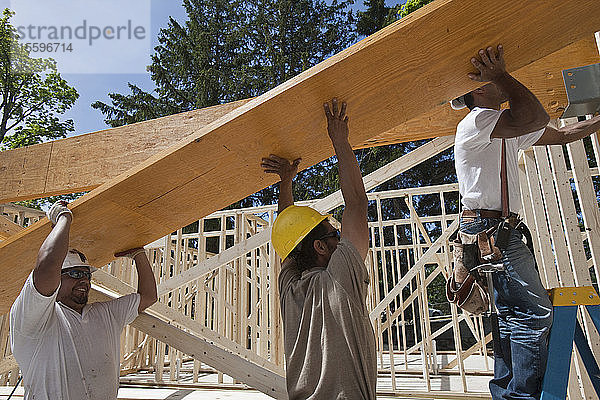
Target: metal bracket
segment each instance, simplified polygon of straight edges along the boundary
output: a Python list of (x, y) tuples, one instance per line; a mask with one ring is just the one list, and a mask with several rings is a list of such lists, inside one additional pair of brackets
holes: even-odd
[(586, 66), (563, 70), (563, 78), (569, 103), (561, 118), (565, 118), (589, 115), (593, 115), (600, 110), (600, 63)]

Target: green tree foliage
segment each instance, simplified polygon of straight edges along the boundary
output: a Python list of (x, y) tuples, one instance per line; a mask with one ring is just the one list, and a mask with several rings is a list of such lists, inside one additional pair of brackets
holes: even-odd
[[(5, 8), (0, 21), (0, 150), (7, 150), (34, 144), (49, 140), (66, 137), (68, 133), (74, 130), (73, 120), (62, 120), (58, 117), (71, 108), (79, 96), (76, 90), (62, 78), (53, 59), (32, 58), (24, 45), (20, 44), (17, 32), (10, 22), (13, 13)], [(73, 200), (79, 194), (64, 196), (55, 196), (45, 199), (37, 199), (16, 203), (24, 206), (40, 209), (42, 205), (52, 203), (58, 199)]]
[[(149, 70), (156, 87), (155, 93), (147, 93), (130, 84), (131, 94), (110, 94), (111, 104), (97, 102), (91, 105), (105, 115), (107, 124), (113, 127), (259, 95), (295, 76), (333, 54), (349, 46), (355, 39), (353, 14), (350, 9), (351, 0), (334, 1), (314, 0), (249, 0), (245, 1), (203, 0), (183, 0), (189, 20), (181, 24), (171, 18), (167, 28), (161, 30)], [(322, 177), (330, 175), (332, 161), (329, 160), (299, 175), (296, 195), (298, 200), (313, 198), (323, 192)], [(256, 204), (268, 204), (276, 201), (276, 188), (271, 187), (254, 195), (233, 206), (248, 206)]]
[(77, 91), (68, 85), (58, 72), (55, 61), (51, 59), (35, 58), (30, 57), (29, 51), (19, 43), (15, 28), (9, 23), (13, 13), (6, 8), (0, 20), (0, 149), (10, 149), (38, 143), (48, 139), (54, 139), (64, 137), (74, 129), (72, 120), (61, 121), (59, 115), (70, 109), (78, 97)]
[(385, 5), (385, 0), (367, 0), (363, 2), (366, 10), (357, 13), (357, 33), (360, 35), (367, 36), (372, 34), (393, 22), (397, 19), (397, 11), (396, 7), (389, 7)]
[(357, 34), (367, 36), (372, 34), (386, 26), (406, 16), (416, 10), (433, 1), (434, 0), (408, 0), (403, 4), (400, 3), (394, 6), (389, 7), (385, 5), (385, 0), (365, 0), (364, 5), (367, 10), (358, 12), (357, 27)]
[(354, 40), (352, 17), (349, 7), (350, 1), (335, 1), (331, 4), (321, 0), (265, 0), (231, 1), (184, 0), (184, 6), (189, 18), (183, 25), (171, 18), (167, 28), (161, 30), (158, 38), (159, 42), (148, 69), (156, 86), (155, 94), (146, 93), (130, 84), (131, 94), (110, 94), (112, 105), (97, 102), (92, 106), (103, 112), (109, 125), (118, 126), (147, 119), (214, 105), (259, 95), (346, 47)]
[[(437, 156), (429, 159), (396, 178), (382, 184), (377, 190), (389, 190), (442, 184), (456, 182), (453, 151), (450, 149)], [(365, 0), (366, 11), (359, 13), (357, 24), (360, 34), (364, 35), (372, 33), (388, 25), (431, 2), (433, 0), (408, 0), (403, 4), (398, 4), (392, 7), (385, 7), (385, 1)], [(357, 152), (363, 174), (369, 173), (416, 148), (427, 141), (417, 141), (367, 149)], [(448, 312), (449, 308), (445, 296), (445, 282), (443, 278), (438, 277), (430, 284), (428, 293), (430, 306)], [(414, 206), (419, 216), (440, 215), (439, 197), (435, 195), (427, 195), (415, 199)], [(395, 199), (382, 204), (382, 215), (384, 219), (408, 218), (411, 214), (402, 199)], [(458, 212), (458, 195), (446, 201), (446, 213)], [(434, 225), (426, 224), (426, 228), (430, 232), (431, 240), (435, 241), (442, 231), (443, 227)], [(410, 232), (398, 229), (398, 241), (402, 244), (411, 243)], [(384, 231), (384, 243), (394, 243), (393, 231)], [(369, 220), (377, 220), (376, 208), (372, 205), (369, 209)], [(408, 261), (403, 253), (400, 260), (402, 265), (408, 265)], [(426, 267), (428, 273), (434, 270), (433, 266)], [(389, 271), (388, 281), (392, 281), (393, 277)], [(403, 268), (400, 273), (406, 273)], [(403, 54), (398, 54), (399, 59)]]
[(407, 0), (405, 4), (396, 6), (398, 18), (402, 18), (427, 4), (431, 3), (434, 0)]

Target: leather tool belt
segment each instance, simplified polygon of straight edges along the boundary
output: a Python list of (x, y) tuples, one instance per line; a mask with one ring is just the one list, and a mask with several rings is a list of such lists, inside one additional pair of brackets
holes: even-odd
[[(494, 210), (479, 209), (477, 210), (463, 210), (461, 213), (461, 218), (478, 218), (476, 217), (495, 219), (502, 219), (502, 211)], [(521, 221), (520, 217), (514, 213), (510, 213), (506, 220), (512, 228), (516, 228)]]

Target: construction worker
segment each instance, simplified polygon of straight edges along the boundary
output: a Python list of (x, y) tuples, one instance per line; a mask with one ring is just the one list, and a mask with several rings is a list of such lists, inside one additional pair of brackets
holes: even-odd
[(311, 208), (293, 205), (292, 181), (296, 174), (300, 159), (290, 162), (274, 155), (262, 159), (262, 166), (266, 173), (276, 173), (281, 178), (277, 217), (272, 229), (272, 245), (283, 261), (279, 281), (280, 304), (283, 321), (287, 387), (289, 399), (374, 399), (376, 394), (377, 367), (374, 335), (365, 303), (369, 280), (364, 262), (369, 246), (367, 219), (367, 199), (358, 164), (348, 140), (348, 120), (345, 102), (338, 111), (338, 100), (333, 98), (331, 110), (328, 103), (324, 104), (328, 134), (337, 155), (341, 190), (345, 203), (341, 233), (330, 224), (327, 215), (323, 215)]
[[(460, 231), (473, 235), (498, 226), (495, 236), (498, 247), (503, 240), (499, 237), (502, 230), (506, 245), (502, 250), (502, 262), (504, 270), (493, 274), (495, 301), (499, 316), (499, 354), (495, 354), (494, 376), (489, 385), (493, 399), (539, 399), (548, 354), (547, 340), (552, 321), (552, 305), (539, 277), (534, 257), (529, 247), (522, 241), (522, 237), (530, 234), (518, 216), (521, 204), (518, 171), (518, 151), (534, 145), (564, 144), (586, 137), (600, 128), (600, 118), (596, 117), (562, 129), (548, 127), (549, 117), (537, 98), (528, 89), (509, 74), (505, 68), (504, 51), (501, 45), (495, 49), (491, 47), (481, 51), (470, 60), (478, 72), (467, 75), (472, 80), (490, 83), (452, 101), (453, 109), (468, 107), (471, 111), (457, 126), (455, 142), (455, 163), (463, 209), (460, 220)], [(506, 154), (506, 193), (502, 196), (501, 170), (503, 140)], [(501, 111), (501, 104), (509, 101), (509, 108)], [(506, 207), (503, 213), (503, 199)]]
[(133, 249), (114, 255), (134, 258), (138, 274), (138, 292), (107, 302), (87, 304), (91, 275), (95, 270), (80, 251), (69, 249), (69, 233), (73, 217), (65, 202), (57, 202), (48, 211), (47, 216), (54, 226), (39, 250), (36, 265), (10, 310), (10, 340), (13, 353), (22, 370), (26, 399), (47, 400), (87, 399), (99, 400), (116, 399), (119, 384), (120, 348), (120, 334), (125, 325), (133, 321), (137, 315), (157, 300), (156, 284), (151, 266), (142, 248)]

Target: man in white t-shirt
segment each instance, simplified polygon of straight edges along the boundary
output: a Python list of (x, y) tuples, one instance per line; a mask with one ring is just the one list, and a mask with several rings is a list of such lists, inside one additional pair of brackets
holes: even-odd
[(10, 309), (10, 340), (13, 353), (22, 371), (26, 399), (47, 400), (99, 400), (116, 399), (119, 384), (120, 336), (123, 327), (134, 320), (137, 315), (157, 300), (156, 284), (150, 264), (143, 249), (138, 248), (115, 254), (115, 256), (126, 256), (135, 260), (138, 277), (138, 292), (107, 302), (87, 304), (91, 275), (96, 269), (88, 264), (82, 252), (69, 248), (69, 233), (73, 215), (64, 202), (56, 202), (48, 212), (48, 217), (54, 226), (39, 250), (35, 269), (29, 276), (22, 290)]
[[(468, 76), (473, 80), (490, 83), (452, 101), (453, 109), (467, 107), (472, 111), (458, 124), (455, 141), (455, 163), (463, 209), (459, 226), (462, 232), (474, 234), (498, 225), (502, 219), (501, 182), (500, 178), (502, 141), (505, 140), (508, 210), (512, 224), (507, 247), (502, 252), (505, 271), (493, 274), (495, 300), (499, 315), (500, 344), (501, 354), (495, 354), (494, 378), (490, 382), (490, 389), (493, 399), (539, 399), (547, 357), (547, 338), (552, 322), (552, 305), (540, 280), (533, 254), (522, 240), (523, 230), (514, 229), (521, 203), (518, 175), (518, 151), (534, 145), (564, 144), (586, 137), (600, 128), (600, 116), (558, 130), (547, 125), (550, 118), (537, 98), (523, 85), (506, 72), (502, 45), (496, 49), (479, 50), (479, 58), (472, 58), (471, 62), (480, 72)], [(509, 109), (501, 110), (501, 104), (509, 101)]]

